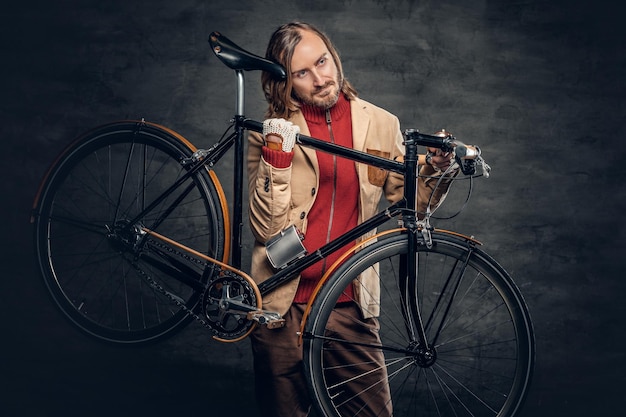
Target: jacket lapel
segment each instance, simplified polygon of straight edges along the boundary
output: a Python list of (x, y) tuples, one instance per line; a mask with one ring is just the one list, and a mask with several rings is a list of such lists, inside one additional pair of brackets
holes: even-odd
[(360, 151), (365, 151), (365, 145), (370, 119), (369, 114), (365, 105), (364, 102), (357, 98), (351, 101), (351, 110), (353, 137), (353, 148)]
[[(365, 103), (356, 97), (351, 103), (353, 142), (353, 148), (357, 150), (365, 152), (365, 146), (370, 119)], [(359, 180), (361, 192), (359, 194), (359, 223), (361, 223), (365, 217), (364, 206), (365, 208), (363, 188), (364, 181), (367, 181), (367, 165), (356, 163), (357, 173)]]

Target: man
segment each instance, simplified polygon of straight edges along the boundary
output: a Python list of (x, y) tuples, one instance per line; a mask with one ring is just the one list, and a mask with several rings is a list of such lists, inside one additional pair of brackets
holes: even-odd
[[(345, 78), (338, 54), (328, 37), (312, 25), (294, 22), (282, 26), (275, 31), (269, 42), (266, 57), (285, 66), (288, 76), (287, 80), (274, 80), (268, 73), (263, 73), (262, 82), (268, 105), (263, 135), (251, 134), (249, 143), (248, 164), (250, 203), (250, 221), (255, 240), (252, 258), (252, 275), (259, 283), (274, 273), (265, 253), (265, 242), (289, 226), (294, 225), (305, 235), (304, 244), (309, 253), (374, 215), (383, 193), (388, 200), (395, 201), (403, 197), (403, 177), (393, 173), (381, 172), (368, 166), (294, 144), (297, 132), (331, 142), (394, 159), (403, 158), (404, 147), (398, 119), (386, 111), (358, 98), (356, 91)], [(263, 299), (263, 308), (281, 313), (286, 320), (285, 328), (269, 330), (261, 325), (251, 336), (254, 359), (257, 399), (263, 416), (282, 417), (307, 416), (311, 404), (302, 370), (302, 352), (297, 336), (304, 307), (315, 286), (328, 267), (341, 255), (341, 250), (305, 270), (299, 278), (277, 289)], [(355, 294), (347, 294), (339, 299), (337, 308), (344, 310), (339, 317), (331, 318), (339, 329), (346, 324), (339, 318), (348, 316), (377, 328), (377, 321), (354, 301)], [(389, 391), (384, 390), (371, 404), (371, 415), (392, 415)], [(422, 174), (435, 175), (437, 169), (446, 169), (451, 163), (451, 155), (434, 154), (430, 160), (431, 166), (422, 167)], [(420, 181), (420, 201), (427, 201), (432, 191), (424, 181)], [(371, 355), (371, 360), (382, 363), (382, 355), (372, 355), (364, 350), (361, 355)], [(437, 190), (435, 200), (441, 199), (446, 190)], [(372, 331), (372, 344), (378, 341), (377, 333)], [(382, 378), (387, 377), (382, 365)]]

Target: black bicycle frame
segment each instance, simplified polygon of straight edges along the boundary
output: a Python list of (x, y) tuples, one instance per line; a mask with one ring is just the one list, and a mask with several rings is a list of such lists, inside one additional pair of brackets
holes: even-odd
[[(403, 223), (408, 232), (408, 254), (401, 262), (401, 268), (406, 268), (399, 284), (410, 294), (416, 294), (416, 275), (417, 261), (414, 255), (417, 251), (416, 245), (420, 244), (416, 211), (418, 162), (417, 145), (447, 149), (450, 144), (450, 138), (422, 134), (411, 128), (404, 133), (405, 154), (403, 163), (324, 141), (306, 135), (298, 135), (296, 143), (320, 151), (329, 153), (358, 162), (401, 174), (404, 178), (404, 198), (398, 202), (313, 252), (297, 260), (258, 285), (260, 293), (264, 295), (298, 276), (300, 272), (393, 218), (401, 215)], [(256, 121), (244, 117), (244, 81), (243, 70), (236, 70), (237, 88), (236, 114), (233, 120), (234, 132), (208, 150), (203, 150), (201, 156), (181, 161), (187, 172), (173, 183), (162, 195), (158, 197), (129, 222), (129, 226), (136, 224), (150, 211), (181, 187), (194, 174), (207, 165), (213, 165), (234, 145), (233, 203), (231, 239), (232, 244), (230, 266), (241, 270), (243, 222), (244, 184), (244, 141), (248, 131), (263, 132), (263, 123)], [(403, 301), (406, 316), (412, 321), (406, 324), (416, 341), (425, 342), (426, 338), (418, 307), (414, 301), (407, 299)], [(171, 210), (191, 190), (192, 186), (186, 186), (170, 206)], [(155, 229), (170, 210), (165, 209), (162, 218), (154, 223)], [(158, 260), (151, 260), (154, 266), (168, 267)], [(139, 131), (144, 125), (139, 122), (136, 127)], [(189, 284), (189, 279), (183, 280)]]
[[(410, 294), (416, 294), (416, 275), (417, 262), (414, 254), (418, 251), (416, 246), (420, 244), (416, 211), (418, 164), (417, 149), (418, 145), (446, 149), (449, 145), (449, 138), (423, 134), (411, 129), (405, 132), (405, 151), (404, 162), (399, 162), (303, 135), (298, 135), (297, 143), (301, 145), (397, 173), (404, 175), (404, 198), (356, 227), (311, 253), (297, 260), (258, 285), (261, 294), (264, 295), (297, 276), (300, 272), (393, 218), (401, 215), (404, 226), (408, 232), (408, 254), (400, 267), (406, 268), (400, 284)], [(180, 188), (195, 173), (206, 165), (213, 165), (234, 145), (233, 207), (231, 236), (232, 241), (230, 265), (237, 269), (241, 270), (243, 220), (244, 150), (244, 142), (247, 131), (262, 132), (263, 128), (262, 122), (246, 119), (243, 113), (244, 103), (244, 82), (243, 71), (237, 69), (237, 109), (233, 122), (234, 132), (229, 136), (205, 152), (202, 157), (191, 161), (186, 168), (187, 172), (151, 203), (128, 224), (134, 225), (168, 196)], [(409, 297), (403, 303), (407, 318), (417, 317), (417, 323), (410, 322), (406, 325), (411, 331), (415, 340), (426, 343), (424, 328), (416, 302)], [(172, 205), (176, 204), (192, 187), (186, 187)], [(141, 129), (140, 122), (137, 129)], [(155, 226), (161, 221), (157, 220)]]
[[(402, 216), (404, 227), (411, 232), (417, 232), (417, 218), (415, 213), (418, 163), (417, 145), (441, 147), (445, 146), (445, 138), (422, 134), (414, 130), (408, 130), (405, 134), (405, 157), (403, 163), (327, 142), (306, 135), (298, 135), (297, 143), (317, 150), (334, 154), (341, 157), (404, 175), (404, 198), (361, 224), (355, 228), (281, 270), (258, 286), (261, 292), (265, 294), (293, 278), (303, 270), (344, 246), (397, 216)], [(232, 241), (230, 266), (241, 270), (243, 220), (244, 142), (247, 131), (262, 132), (262, 123), (237, 115), (233, 121), (234, 131), (230, 136), (208, 150), (204, 157), (187, 166), (187, 172), (136, 216), (129, 224), (135, 224), (167, 197), (182, 187), (191, 176), (206, 165), (212, 165), (234, 145), (234, 160), (232, 228), (231, 232)], [(415, 247), (418, 243), (417, 239), (409, 239), (409, 253), (414, 253)], [(187, 187), (172, 205), (182, 198), (191, 187)], [(415, 279), (409, 279), (408, 286), (413, 285)], [(414, 270), (414, 266), (407, 265), (409, 271)], [(156, 220), (153, 229), (159, 224), (160, 220)]]

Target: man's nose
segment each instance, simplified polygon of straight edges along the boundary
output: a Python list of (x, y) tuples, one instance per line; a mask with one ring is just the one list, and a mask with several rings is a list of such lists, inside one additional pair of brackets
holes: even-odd
[(313, 78), (313, 82), (314, 86), (322, 86), (324, 83), (323, 78), (320, 73), (316, 70), (313, 70), (311, 73)]

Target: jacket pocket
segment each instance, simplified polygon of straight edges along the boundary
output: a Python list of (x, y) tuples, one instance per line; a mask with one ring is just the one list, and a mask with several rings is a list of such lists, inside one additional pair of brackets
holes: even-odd
[[(368, 179), (371, 184), (380, 187), (382, 187), (384, 184), (388, 175), (388, 171), (374, 166), (368, 165)], [(368, 148), (366, 153), (373, 155), (386, 158), (390, 158), (390, 153), (388, 152)]]

